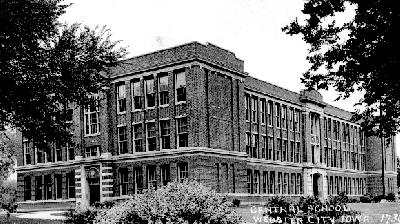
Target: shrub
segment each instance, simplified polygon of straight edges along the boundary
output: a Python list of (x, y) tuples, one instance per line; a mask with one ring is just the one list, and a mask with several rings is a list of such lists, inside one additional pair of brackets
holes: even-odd
[(1, 182), (0, 180), (0, 210), (3, 209), (11, 213), (15, 212), (17, 208), (16, 200), (16, 196), (17, 182), (13, 180), (14, 181), (7, 181)]
[(96, 223), (103, 224), (130, 223), (148, 223), (149, 220), (152, 223), (186, 223), (190, 224), (197, 223), (212, 223), (217, 224), (221, 223), (228, 224), (239, 224), (241, 220), (239, 216), (234, 211), (232, 207), (232, 203), (227, 201), (225, 197), (208, 188), (203, 186), (197, 182), (184, 181), (183, 183), (176, 182), (170, 183), (166, 186), (156, 191), (152, 190), (146, 190), (142, 195), (138, 195), (134, 198), (128, 200), (100, 213), (96, 219)]
[(391, 192), (392, 193), (390, 193), (386, 196), (386, 200), (391, 201), (389, 202), (394, 202), (396, 199), (396, 195), (395, 194)]
[(238, 200), (240, 199), (234, 198), (232, 202), (232, 205), (235, 207), (239, 207), (240, 206), (240, 202), (242, 201)]
[(115, 201), (105, 201), (103, 202), (95, 202), (93, 205), (94, 208), (101, 209), (109, 209), (111, 208), (116, 204)]
[(80, 210), (76, 210), (72, 209), (66, 214), (66, 218), (65, 223), (70, 224), (93, 224), (93, 222), (98, 214), (100, 210), (98, 209), (92, 208), (88, 208), (90, 209)]
[(374, 197), (370, 194), (368, 193), (360, 197), (360, 202), (363, 203), (371, 203), (373, 198)]
[(378, 203), (383, 199), (385, 199), (385, 195), (378, 195), (374, 197), (373, 197), (372, 201), (376, 203)]

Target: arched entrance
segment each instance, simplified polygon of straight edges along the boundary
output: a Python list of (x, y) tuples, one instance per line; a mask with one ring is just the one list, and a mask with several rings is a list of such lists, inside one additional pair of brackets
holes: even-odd
[(316, 173), (312, 174), (312, 182), (313, 196), (316, 196), (322, 198), (323, 196), (323, 179), (321, 174), (319, 173)]
[(90, 205), (91, 205), (96, 202), (99, 202), (100, 200), (100, 176), (98, 168), (92, 167), (88, 169), (87, 175), (87, 179), (89, 187), (89, 201)]

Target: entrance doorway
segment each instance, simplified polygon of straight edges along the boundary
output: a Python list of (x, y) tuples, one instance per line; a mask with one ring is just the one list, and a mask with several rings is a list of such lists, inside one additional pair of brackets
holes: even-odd
[(321, 196), (322, 190), (322, 179), (321, 174), (317, 173), (316, 173), (312, 175), (313, 185), (313, 196), (321, 197), (322, 195)]
[(98, 178), (90, 178), (92, 179), (88, 179), (89, 187), (89, 201), (90, 205), (92, 205), (96, 202), (99, 202), (100, 200), (100, 179)]

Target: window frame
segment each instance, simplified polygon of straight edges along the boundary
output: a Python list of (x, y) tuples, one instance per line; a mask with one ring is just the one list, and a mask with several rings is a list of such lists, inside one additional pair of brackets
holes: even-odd
[[(188, 121), (187, 117), (178, 117), (180, 118), (176, 118), (176, 130), (177, 144), (177, 148), (186, 147), (188, 147), (188, 132), (189, 134), (188, 127)], [(182, 146), (181, 143), (182, 142), (186, 142), (186, 144)], [(186, 123), (186, 125), (182, 125), (182, 122), (185, 123)], [(182, 121), (186, 120), (186, 122), (184, 122)], [(184, 129), (186, 130), (181, 130)]]
[(116, 90), (117, 108), (117, 114), (125, 114), (127, 109), (126, 106), (126, 86), (125, 82), (121, 82), (116, 84)]

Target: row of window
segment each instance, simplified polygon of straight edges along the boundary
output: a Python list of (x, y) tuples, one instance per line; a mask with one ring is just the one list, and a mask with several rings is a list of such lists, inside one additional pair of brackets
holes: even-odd
[[(141, 80), (131, 80), (131, 94), (132, 110), (140, 110), (146, 108), (151, 108), (155, 107), (156, 103), (156, 94), (154, 84), (155, 80), (153, 76), (144, 78), (144, 87), (142, 90)], [(160, 106), (169, 105), (169, 80), (168, 73), (161, 73), (157, 76), (158, 86), (158, 105)], [(174, 74), (175, 86), (175, 103), (186, 102), (186, 80), (185, 71), (181, 71)], [(125, 83), (117, 83), (116, 89), (117, 91), (117, 113), (122, 113), (126, 112), (126, 94), (127, 92)]]
[[(355, 126), (328, 118), (324, 118), (323, 134), (325, 139), (332, 139), (334, 140), (352, 144), (356, 145), (365, 146), (365, 136), (364, 134), (359, 127)], [(339, 134), (342, 133), (341, 135)]]
[[(300, 163), (301, 161), (300, 146), (300, 142), (294, 141), (289, 141), (285, 139), (277, 138), (276, 148), (274, 148), (274, 138), (270, 136), (261, 136), (261, 142), (259, 142), (259, 134), (254, 134), (246, 133), (246, 152), (250, 157), (255, 158), (260, 158), (270, 160), (286, 161), (291, 162)], [(259, 151), (259, 147), (261, 147), (261, 152)]]
[[(143, 171), (142, 167), (135, 167), (133, 169), (132, 178), (133, 176), (131, 183), (129, 180), (129, 172), (127, 168), (119, 168), (118, 174), (119, 192), (120, 196), (128, 195), (131, 188), (133, 194), (137, 194), (141, 193), (144, 188)], [(158, 183), (162, 186), (167, 185), (171, 180), (171, 170), (169, 164), (165, 164), (160, 166), (160, 170), (159, 179), (157, 179), (156, 166), (150, 165), (145, 167), (147, 188), (150, 189), (150, 188), (157, 189)], [(188, 162), (177, 163), (177, 180), (182, 181), (189, 178)]]
[(321, 157), (321, 162), (325, 163), (326, 161), (327, 166), (332, 167), (361, 170), (365, 170), (366, 161), (366, 157), (364, 153), (361, 154), (356, 152), (344, 150), (344, 151), (336, 149), (334, 149), (326, 147), (324, 149), (324, 157)]
[[(24, 201), (31, 200), (52, 200), (70, 198), (75, 198), (75, 176), (73, 172), (66, 174), (65, 189), (67, 192), (63, 193), (63, 179), (61, 174), (54, 174), (54, 178), (50, 175), (38, 176), (32, 177), (27, 175), (24, 179)], [(34, 191), (34, 197), (32, 197), (32, 180), (34, 185), (33, 187)]]
[(344, 192), (349, 195), (364, 195), (366, 192), (366, 178), (354, 178), (338, 176), (328, 176), (328, 195), (337, 195), (341, 192)]
[[(135, 152), (153, 151), (157, 151), (156, 140), (159, 137), (160, 147), (162, 149), (171, 149), (170, 140), (170, 119), (159, 120), (159, 134), (157, 137), (156, 130), (156, 122), (154, 121), (148, 122), (144, 125), (141, 123), (134, 124), (132, 128), (133, 148)], [(177, 147), (188, 147), (188, 134), (187, 117), (183, 117), (179, 118), (176, 118), (176, 129)], [(128, 153), (128, 145), (127, 130), (127, 126), (117, 126), (118, 138), (118, 152), (121, 154)]]
[(262, 171), (262, 173), (258, 170), (253, 170), (248, 169), (247, 172), (247, 185), (248, 193), (253, 194), (273, 194), (298, 195), (303, 194), (303, 181), (301, 173), (291, 173), (271, 171)]
[[(24, 165), (53, 162), (58, 162), (63, 161), (63, 148), (64, 148), (66, 154), (65, 156), (66, 160), (74, 160), (75, 158), (75, 149), (67, 144), (67, 146), (63, 147), (62, 147), (58, 144), (54, 144), (54, 150), (49, 149), (47, 150), (41, 149), (37, 147), (35, 147), (33, 143), (26, 139), (23, 139), (23, 159)], [(32, 159), (31, 152), (33, 148), (33, 157)]]
[[(245, 97), (245, 103), (246, 121), (254, 123), (258, 123), (259, 121), (263, 125), (274, 126), (278, 128), (287, 129), (298, 132), (300, 131), (300, 110), (278, 103), (264, 99), (253, 96), (246, 94)], [(274, 115), (275, 119), (272, 119)]]

